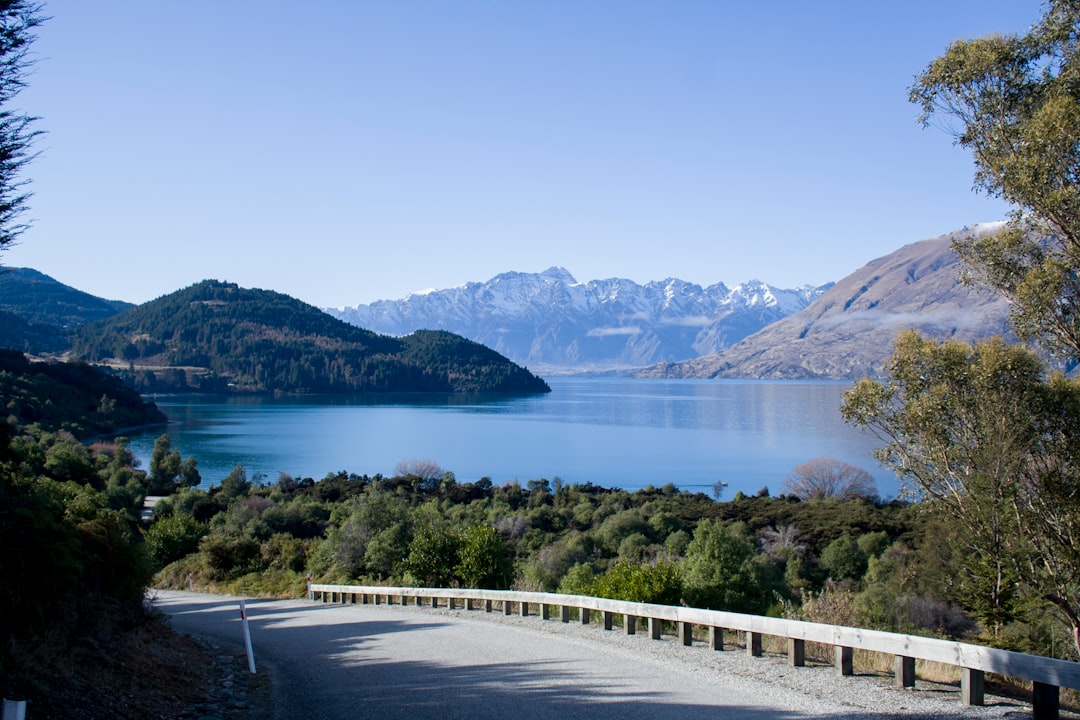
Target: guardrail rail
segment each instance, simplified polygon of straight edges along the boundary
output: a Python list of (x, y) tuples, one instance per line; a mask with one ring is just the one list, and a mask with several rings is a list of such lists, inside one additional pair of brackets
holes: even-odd
[(486, 612), (492, 612), (495, 603), (501, 603), (504, 614), (510, 615), (516, 605), (521, 616), (529, 616), (534, 605), (543, 620), (553, 619), (553, 607), (561, 622), (570, 622), (572, 609), (578, 609), (581, 622), (589, 624), (592, 612), (600, 613), (605, 631), (613, 629), (615, 615), (623, 615), (626, 634), (636, 634), (639, 619), (646, 620), (651, 638), (661, 639), (663, 621), (674, 624), (679, 641), (691, 646), (694, 626), (708, 628), (708, 645), (714, 650), (723, 650), (725, 629), (746, 633), (746, 653), (761, 657), (763, 636), (786, 638), (788, 664), (797, 668), (805, 665), (805, 642), (815, 642), (834, 647), (834, 664), (841, 675), (853, 675), (852, 653), (855, 648), (894, 655), (894, 681), (897, 687), (915, 687), (915, 660), (926, 660), (957, 666), (961, 669), (961, 702), (967, 705), (984, 705), (984, 676), (987, 672), (1032, 682), (1033, 717), (1041, 720), (1059, 717), (1059, 688), (1080, 689), (1080, 663), (934, 638), (730, 612), (551, 593), (447, 588), (425, 588), (339, 585), (309, 583), (308, 598), (326, 603), (393, 604), (395, 597), (403, 606), (411, 600), (418, 607), (426, 601), (434, 608), (445, 606), (454, 610), (461, 601), (463, 609), (472, 610), (480, 602)]

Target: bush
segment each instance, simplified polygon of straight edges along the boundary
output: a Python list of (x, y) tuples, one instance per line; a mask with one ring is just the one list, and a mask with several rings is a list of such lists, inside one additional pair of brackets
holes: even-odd
[(682, 576), (676, 564), (669, 562), (659, 562), (653, 565), (618, 562), (607, 573), (595, 579), (588, 594), (600, 597), (637, 602), (677, 605), (681, 602), (683, 586)]
[(820, 558), (820, 565), (826, 569), (833, 580), (860, 580), (866, 572), (868, 559), (866, 554), (861, 548), (855, 538), (848, 533), (831, 542), (822, 552)]
[(145, 533), (146, 547), (150, 558), (157, 570), (198, 550), (201, 538), (208, 533), (208, 525), (199, 522), (189, 513), (175, 513), (169, 516), (156, 520)]

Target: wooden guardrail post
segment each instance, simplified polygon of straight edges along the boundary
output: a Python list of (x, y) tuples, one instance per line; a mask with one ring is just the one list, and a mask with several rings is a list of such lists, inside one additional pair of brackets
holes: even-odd
[(788, 664), (792, 667), (805, 667), (805, 640), (797, 638), (788, 638)]
[(849, 647), (839, 646), (834, 646), (834, 663), (839, 672), (843, 676), (850, 676), (854, 674), (853, 667), (853, 649)]
[(503, 609), (503, 613), (506, 617), (512, 614), (512, 607), (510, 601), (504, 600), (502, 605)]
[(985, 680), (983, 671), (969, 668), (962, 668), (961, 673), (961, 701), (964, 705), (975, 706), (983, 706), (985, 703)]
[[(901, 687), (914, 687), (916, 659), (951, 664), (961, 671), (960, 701), (968, 705), (984, 704), (985, 672), (1032, 681), (1034, 718), (1058, 718), (1060, 711), (1060, 687), (1080, 689), (1080, 663), (938, 639), (879, 631), (693, 608), (678, 608), (593, 597), (578, 598), (546, 593), (492, 593), (482, 590), (329, 585), (311, 583), (307, 588), (312, 602), (375, 605), (411, 604), (410, 598), (420, 607), (430, 598), (432, 608), (439, 608), (440, 594), (449, 609), (456, 609), (462, 600), (469, 611), (482, 599), (488, 613), (498, 601), (509, 615), (515, 601), (522, 616), (530, 614), (529, 602), (539, 605), (541, 617), (548, 620), (558, 607), (561, 621), (569, 623), (574, 607), (579, 609), (582, 624), (589, 624), (592, 612), (602, 613), (606, 631), (613, 628), (615, 615), (624, 617), (626, 635), (635, 635), (639, 617), (647, 620), (651, 637), (661, 640), (664, 621), (674, 623), (681, 643), (691, 644), (693, 624), (707, 627), (710, 648), (723, 650), (725, 628), (744, 636), (748, 655), (761, 656), (764, 634), (787, 640), (788, 663), (797, 666), (805, 664), (805, 642), (832, 645), (837, 669), (841, 675), (853, 674), (852, 652), (857, 648), (894, 655), (894, 685)], [(492, 601), (491, 596), (506, 598)]]
[(688, 622), (678, 622), (678, 633), (681, 643), (685, 646), (692, 646), (693, 638), (693, 624)]
[(1033, 719), (1038, 720), (1059, 720), (1059, 686), (1034, 681), (1032, 687)]
[(897, 655), (894, 661), (894, 683), (896, 687), (905, 688), (915, 686), (915, 658)]

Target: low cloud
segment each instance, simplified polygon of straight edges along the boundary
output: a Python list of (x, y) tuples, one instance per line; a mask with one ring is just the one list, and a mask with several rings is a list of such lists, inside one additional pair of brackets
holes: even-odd
[(685, 317), (663, 318), (657, 324), (664, 326), (695, 327), (704, 327), (710, 324), (713, 320), (708, 317), (704, 316), (689, 316)]
[(827, 329), (839, 328), (852, 323), (868, 323), (879, 328), (891, 328), (900, 329), (933, 327), (968, 328), (985, 327), (988, 318), (983, 315), (977, 315), (954, 308), (950, 310), (943, 309), (927, 312), (890, 312), (869, 310), (843, 313), (821, 319), (815, 324), (818, 328)]
[(592, 337), (626, 336), (637, 335), (643, 332), (641, 328), (637, 327), (631, 327), (621, 326), (619, 327), (595, 328), (587, 331), (587, 336)]

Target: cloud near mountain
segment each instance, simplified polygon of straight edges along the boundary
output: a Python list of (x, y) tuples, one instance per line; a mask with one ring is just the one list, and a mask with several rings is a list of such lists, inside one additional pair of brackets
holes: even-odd
[(950, 247), (953, 241), (967, 235), (995, 231), (1001, 223), (991, 223), (914, 243), (870, 263), (837, 283), (801, 311), (785, 317), (726, 348), (686, 362), (657, 364), (639, 373), (640, 377), (810, 379), (851, 379), (866, 376), (881, 377), (897, 333), (913, 328), (930, 338), (971, 342), (994, 335), (1009, 335), (1007, 301), (987, 290), (960, 282), (960, 259)]

